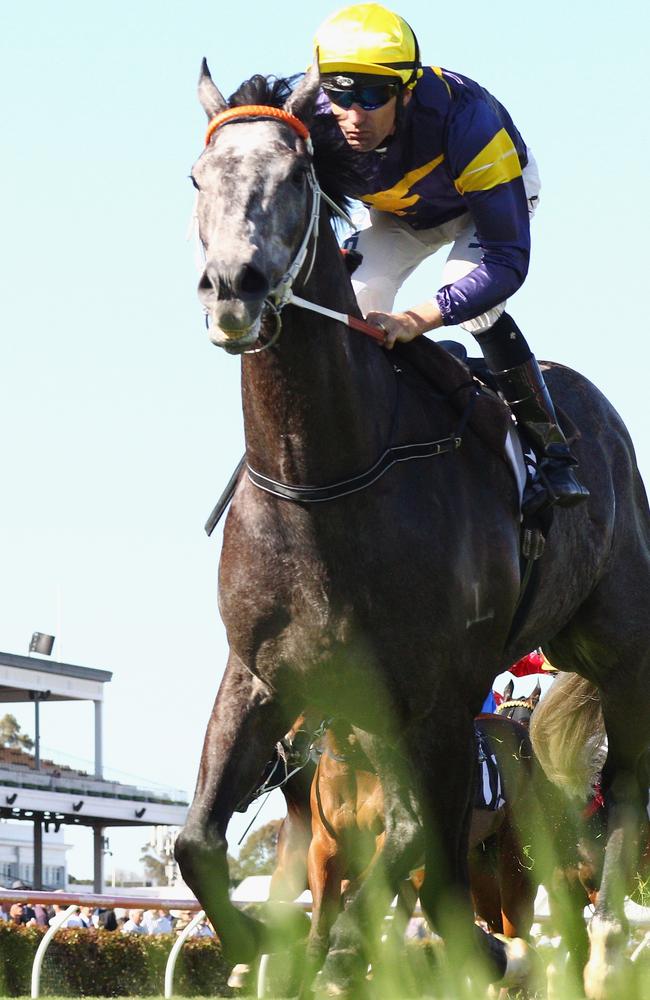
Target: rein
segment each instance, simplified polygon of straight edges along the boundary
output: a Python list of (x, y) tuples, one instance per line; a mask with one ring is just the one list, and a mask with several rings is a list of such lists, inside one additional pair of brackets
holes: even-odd
[(301, 243), (292, 263), (277, 285), (265, 299), (265, 305), (273, 314), (275, 321), (275, 329), (269, 341), (261, 347), (246, 349), (242, 353), (256, 354), (268, 349), (275, 344), (281, 333), (281, 310), (289, 304), (333, 318), (383, 344), (386, 336), (385, 332), (353, 316), (328, 309), (293, 294), (293, 285), (305, 263), (310, 242), (312, 242), (312, 250), (308, 269), (304, 281), (309, 279), (316, 259), (321, 200), (325, 201), (335, 213), (354, 229), (354, 224), (350, 216), (323, 191), (318, 182), (313, 162), (313, 145), (308, 128), (299, 118), (280, 108), (262, 105), (246, 105), (228, 109), (214, 116), (208, 124), (205, 141), (206, 147), (218, 129), (226, 124), (247, 119), (269, 119), (282, 122), (290, 126), (305, 143), (309, 168), (307, 176), (312, 195), (312, 203), (309, 221)]
[[(307, 127), (301, 120), (283, 109), (262, 105), (246, 105), (225, 110), (212, 118), (208, 126), (205, 141), (207, 147), (219, 128), (236, 121), (255, 119), (270, 119), (288, 124), (305, 143), (309, 168), (307, 175), (312, 194), (312, 203), (309, 221), (300, 246), (289, 268), (265, 300), (265, 304), (275, 315), (276, 328), (269, 341), (261, 347), (240, 352), (256, 354), (273, 346), (281, 333), (281, 310), (289, 304), (325, 315), (371, 337), (383, 344), (387, 333), (355, 317), (323, 307), (293, 294), (293, 284), (305, 263), (310, 242), (313, 246), (305, 282), (311, 274), (316, 258), (321, 199), (325, 200), (337, 214), (353, 227), (351, 218), (323, 192), (318, 182), (313, 162), (313, 144)], [(256, 487), (279, 498), (308, 504), (335, 500), (365, 489), (373, 484), (393, 466), (402, 462), (434, 457), (460, 448), (465, 428), (471, 416), (478, 394), (475, 390), (471, 395), (455, 431), (448, 437), (433, 441), (388, 447), (372, 466), (363, 473), (324, 486), (296, 485), (276, 481), (247, 465), (248, 478)], [(233, 494), (237, 479), (234, 474), (226, 491), (208, 520), (205, 531), (210, 534)]]
[[(260, 813), (272, 791), (282, 788), (294, 775), (302, 770), (312, 761), (317, 750), (317, 745), (332, 721), (331, 719), (323, 719), (317, 729), (310, 736), (310, 741), (303, 754), (297, 753), (292, 754), (294, 744), (281, 740), (276, 743), (277, 758), (268, 776), (263, 782), (245, 802), (247, 807), (262, 796), (265, 796), (259, 807), (238, 841), (238, 847), (242, 843)], [(284, 776), (274, 784), (269, 784), (280, 764), (284, 765)], [(292, 768), (293, 761), (298, 761)]]

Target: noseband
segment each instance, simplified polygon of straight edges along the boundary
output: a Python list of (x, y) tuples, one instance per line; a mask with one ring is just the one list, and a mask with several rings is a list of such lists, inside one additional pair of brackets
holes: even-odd
[[(252, 119), (276, 120), (289, 125), (305, 143), (308, 160), (307, 178), (312, 194), (311, 214), (302, 241), (290, 266), (278, 283), (263, 302), (274, 314), (276, 328), (270, 340), (262, 347), (249, 349), (241, 352), (256, 354), (274, 345), (281, 332), (281, 310), (293, 299), (293, 285), (305, 262), (310, 241), (312, 245), (310, 262), (304, 281), (308, 280), (312, 272), (316, 258), (321, 199), (325, 200), (332, 209), (337, 214), (354, 229), (354, 225), (348, 214), (342, 209), (323, 191), (318, 182), (313, 163), (313, 146), (308, 127), (298, 118), (280, 108), (262, 105), (247, 105), (227, 109), (211, 119), (206, 133), (205, 146), (209, 145), (213, 135), (218, 129), (231, 122)], [(301, 299), (296, 304), (310, 309), (313, 305)]]

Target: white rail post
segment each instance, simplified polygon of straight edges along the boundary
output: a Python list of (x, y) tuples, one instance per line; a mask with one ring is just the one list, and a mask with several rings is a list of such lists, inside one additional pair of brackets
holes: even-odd
[(270, 959), (270, 954), (263, 954), (260, 958), (257, 983), (257, 996), (258, 1000), (262, 1000), (265, 995), (268, 975), (268, 967)]
[(53, 937), (57, 931), (71, 914), (79, 909), (78, 904), (72, 904), (54, 917), (50, 926), (41, 941), (35, 955), (32, 967), (31, 984), (31, 997), (34, 1000), (39, 997), (40, 981), (40, 974), (45, 954)]
[(182, 946), (187, 938), (198, 924), (205, 917), (205, 912), (200, 910), (182, 931), (173, 945), (168, 957), (165, 970), (164, 985), (164, 996), (165, 1000), (169, 1000), (173, 995), (173, 980), (175, 965)]
[(638, 960), (641, 954), (650, 944), (650, 931), (647, 931), (641, 941), (634, 950), (629, 960), (634, 963)]

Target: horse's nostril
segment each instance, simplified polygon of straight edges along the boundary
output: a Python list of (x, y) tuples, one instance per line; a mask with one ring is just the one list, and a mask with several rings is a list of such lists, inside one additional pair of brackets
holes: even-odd
[(235, 285), (239, 294), (243, 298), (261, 298), (265, 297), (269, 290), (269, 285), (267, 280), (263, 274), (256, 268), (250, 265), (245, 265), (238, 276)]
[(213, 285), (206, 271), (204, 271), (202, 275), (198, 284), (198, 291), (204, 291), (208, 292), (213, 289)]
[(262, 272), (252, 265), (246, 264), (236, 269), (221, 269), (208, 265), (204, 271), (198, 283), (198, 292), (203, 300), (216, 298), (220, 301), (243, 300), (263, 300), (269, 292), (269, 284)]

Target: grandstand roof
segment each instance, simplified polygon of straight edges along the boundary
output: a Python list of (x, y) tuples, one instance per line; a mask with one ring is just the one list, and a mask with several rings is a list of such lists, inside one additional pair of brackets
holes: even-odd
[(108, 671), (49, 660), (34, 656), (24, 656), (0, 651), (0, 702), (26, 702), (32, 700), (31, 692), (49, 692), (48, 699), (53, 701), (70, 700), (84, 700), (101, 701), (103, 697), (103, 685), (111, 680), (113, 674)]

